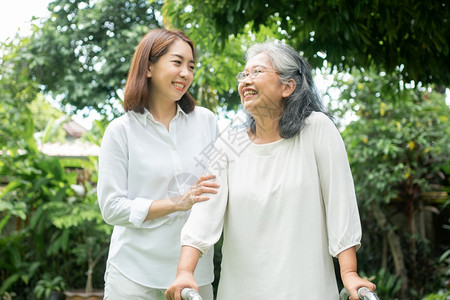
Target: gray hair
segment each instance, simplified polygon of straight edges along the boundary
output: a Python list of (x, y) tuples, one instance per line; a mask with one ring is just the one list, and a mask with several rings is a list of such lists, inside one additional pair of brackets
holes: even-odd
[[(279, 133), (282, 138), (290, 138), (298, 134), (303, 128), (305, 124), (305, 119), (314, 111), (326, 113), (324, 107), (313, 80), (309, 63), (296, 52), (291, 46), (284, 44), (272, 42), (266, 42), (252, 45), (248, 50), (246, 56), (246, 61), (261, 53), (265, 53), (271, 61), (274, 68), (279, 75), (281, 83), (287, 84), (290, 79), (295, 79), (296, 87), (293, 93), (288, 97), (283, 99), (284, 107), (279, 123)], [(253, 133), (256, 133), (256, 124), (254, 118), (247, 112), (250, 129)]]

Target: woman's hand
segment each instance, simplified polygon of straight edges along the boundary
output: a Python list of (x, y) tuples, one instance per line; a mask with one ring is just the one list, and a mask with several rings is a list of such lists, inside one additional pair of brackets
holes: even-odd
[(338, 254), (338, 258), (341, 271), (341, 278), (344, 285), (347, 290), (350, 294), (350, 300), (359, 300), (358, 292), (357, 290), (362, 287), (367, 287), (370, 291), (375, 291), (376, 286), (369, 281), (360, 277), (357, 272), (357, 268), (356, 247), (354, 246), (344, 250)]
[(174, 282), (172, 284), (166, 291), (165, 293), (165, 297), (169, 300), (181, 300), (181, 293), (182, 289), (187, 288), (192, 288), (198, 291), (198, 286), (191, 271), (183, 271), (181, 272), (179, 271)]
[(193, 185), (192, 185), (184, 195), (174, 198), (169, 198), (157, 200), (153, 201), (151, 205), (147, 214), (146, 220), (156, 219), (156, 218), (168, 215), (168, 214), (179, 211), (187, 211), (197, 202), (209, 200), (209, 196), (205, 195), (209, 193), (216, 194), (219, 187), (219, 184), (212, 181), (210, 181), (216, 177), (215, 175), (204, 175)]
[(346, 273), (341, 273), (341, 278), (345, 287), (348, 291), (350, 294), (350, 300), (358, 300), (360, 299), (358, 295), (358, 289), (362, 287), (367, 287), (370, 291), (375, 291), (376, 287), (373, 283), (367, 280), (360, 277), (359, 276), (356, 272), (348, 272)]
[(210, 199), (210, 197), (204, 194), (216, 194), (219, 187), (218, 183), (210, 181), (216, 177), (215, 175), (204, 175), (193, 185), (192, 185), (184, 195), (171, 199), (175, 203), (176, 207), (176, 211), (186, 211), (190, 209), (195, 203), (205, 201)]

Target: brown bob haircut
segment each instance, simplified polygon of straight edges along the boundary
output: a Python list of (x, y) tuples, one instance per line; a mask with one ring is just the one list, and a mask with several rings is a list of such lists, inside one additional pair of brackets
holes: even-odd
[[(160, 57), (167, 53), (170, 46), (178, 39), (187, 42), (192, 49), (194, 61), (196, 57), (195, 45), (192, 40), (187, 37), (181, 30), (152, 29), (146, 34), (138, 45), (133, 57), (125, 88), (124, 97), (124, 107), (125, 111), (133, 111), (143, 113), (146, 107), (148, 110), (148, 101), (151, 101), (150, 96), (150, 79), (147, 78), (147, 72), (150, 62), (156, 63)], [(189, 113), (193, 111), (195, 107), (195, 100), (187, 91), (177, 102), (185, 113)]]

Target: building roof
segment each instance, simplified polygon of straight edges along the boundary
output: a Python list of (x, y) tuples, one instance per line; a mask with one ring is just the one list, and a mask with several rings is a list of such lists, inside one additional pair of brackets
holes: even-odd
[(75, 121), (71, 120), (69, 120), (63, 124), (63, 127), (67, 134), (76, 138), (80, 138), (84, 133), (88, 131), (88, 130), (81, 125)]
[(77, 157), (98, 156), (100, 148), (96, 145), (92, 143), (85, 141), (81, 141), (79, 138), (84, 134), (88, 132), (88, 129), (87, 129), (77, 122), (73, 120), (67, 120), (62, 126), (66, 133), (66, 141), (62, 143), (58, 142), (52, 143), (46, 143), (38, 146), (39, 150), (43, 153), (50, 156), (65, 157)]

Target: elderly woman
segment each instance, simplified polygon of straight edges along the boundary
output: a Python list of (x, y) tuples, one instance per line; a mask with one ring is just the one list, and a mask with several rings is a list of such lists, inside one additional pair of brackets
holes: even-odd
[(168, 299), (180, 299), (180, 290), (185, 287), (197, 288), (193, 275), (199, 257), (205, 254), (219, 239), (223, 230), (222, 267), (217, 300), (252, 299), (339, 299), (332, 257), (338, 257), (343, 283), (351, 294), (351, 299), (358, 299), (357, 288), (364, 286), (374, 291), (375, 285), (357, 275), (356, 250), (360, 247), (361, 229), (353, 182), (344, 144), (336, 127), (324, 112), (307, 63), (291, 46), (274, 43), (252, 45), (247, 54), (247, 63), (244, 71), (237, 76), (242, 105), (250, 117), (247, 128), (235, 128), (220, 137), (217, 141), (208, 168), (221, 186), (217, 194), (211, 196), (211, 200), (196, 204), (182, 232), (181, 239), (183, 245), (175, 281), (165, 294)]

